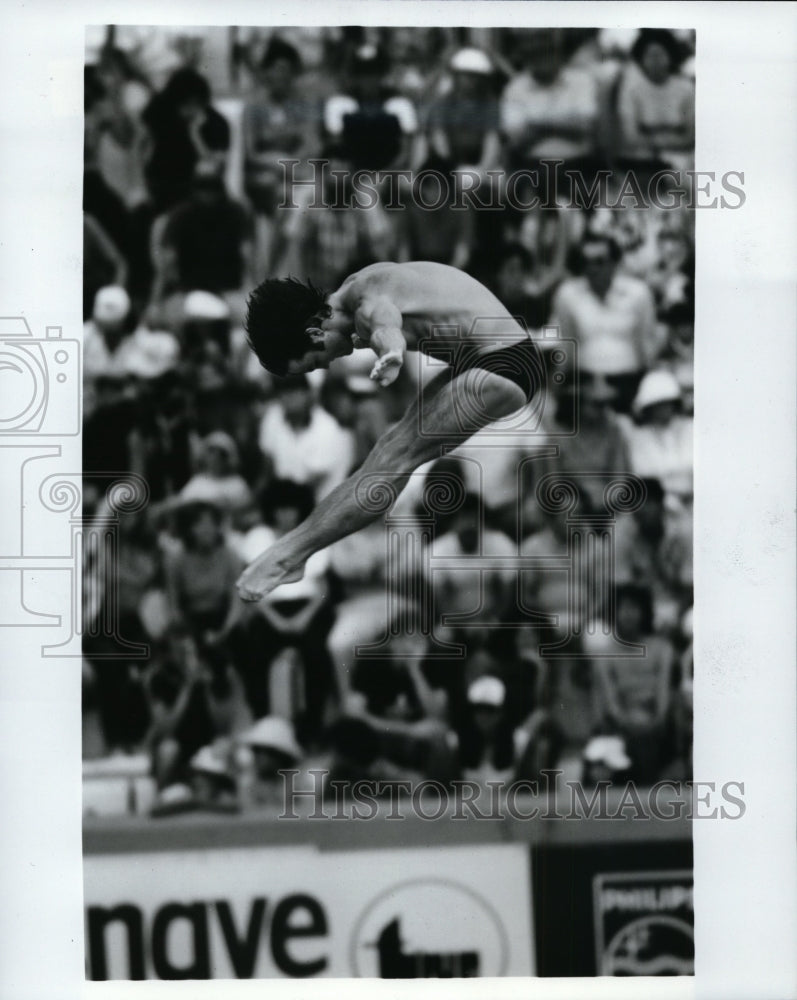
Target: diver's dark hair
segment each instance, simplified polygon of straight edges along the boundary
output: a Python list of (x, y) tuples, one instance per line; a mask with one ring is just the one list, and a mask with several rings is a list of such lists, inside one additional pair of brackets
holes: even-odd
[(303, 283), (294, 278), (266, 279), (253, 290), (249, 297), (245, 327), (248, 335), (249, 344), (263, 367), (278, 376), (286, 376), (289, 361), (301, 359), (314, 346), (306, 329), (315, 318), (320, 322), (330, 312), (325, 293), (308, 282)]

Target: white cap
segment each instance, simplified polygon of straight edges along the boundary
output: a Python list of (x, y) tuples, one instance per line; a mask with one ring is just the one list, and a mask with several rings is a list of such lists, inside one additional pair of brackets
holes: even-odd
[(93, 319), (99, 323), (107, 323), (120, 322), (125, 319), (129, 312), (131, 305), (129, 295), (123, 287), (116, 285), (109, 285), (99, 289), (95, 296), (93, 308)]
[(649, 406), (664, 402), (677, 402), (681, 400), (681, 391), (677, 380), (671, 372), (664, 370), (656, 370), (646, 374), (640, 383), (633, 404), (633, 410), (637, 414)]
[(621, 771), (629, 767), (631, 762), (626, 753), (625, 744), (622, 738), (617, 736), (597, 736), (590, 739), (583, 752), (584, 759), (591, 763), (602, 763), (614, 770)]
[(184, 317), (189, 320), (219, 320), (228, 319), (230, 315), (229, 307), (223, 299), (207, 291), (196, 290), (187, 294), (184, 300), (183, 307)]
[(451, 71), (473, 73), (483, 75), (490, 75), (493, 71), (493, 66), (488, 56), (480, 49), (468, 47), (459, 50), (453, 55), (449, 64)]
[(467, 696), (470, 703), (476, 705), (485, 705), (500, 708), (505, 703), (506, 689), (504, 684), (497, 676), (485, 675), (472, 682), (468, 690)]
[(289, 721), (279, 716), (268, 716), (261, 719), (240, 737), (241, 742), (252, 747), (276, 750), (296, 760), (302, 759), (303, 752), (294, 735), (293, 727)]

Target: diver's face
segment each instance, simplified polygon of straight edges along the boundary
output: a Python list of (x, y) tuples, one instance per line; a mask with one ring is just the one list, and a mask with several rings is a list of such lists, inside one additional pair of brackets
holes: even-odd
[(351, 354), (354, 348), (350, 337), (337, 330), (320, 327), (312, 327), (307, 330), (313, 342), (313, 348), (300, 359), (289, 362), (288, 367), (288, 374), (304, 374), (317, 369), (327, 369), (331, 362), (337, 358)]

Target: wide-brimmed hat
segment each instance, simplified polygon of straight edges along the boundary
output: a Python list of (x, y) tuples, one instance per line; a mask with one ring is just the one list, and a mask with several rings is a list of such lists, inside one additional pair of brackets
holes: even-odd
[(296, 739), (292, 724), (287, 720), (281, 717), (272, 715), (262, 718), (240, 737), (240, 742), (255, 749), (261, 748), (275, 750), (296, 761), (300, 760), (303, 756), (303, 752)]
[(677, 380), (671, 372), (664, 370), (656, 370), (647, 373), (640, 382), (632, 407), (635, 413), (639, 414), (647, 408), (665, 402), (681, 402), (681, 390)]

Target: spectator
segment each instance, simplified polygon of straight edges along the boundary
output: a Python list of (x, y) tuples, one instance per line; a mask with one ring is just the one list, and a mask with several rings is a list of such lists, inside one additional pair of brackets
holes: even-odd
[(304, 161), (317, 152), (317, 129), (320, 109), (300, 90), (299, 79), (302, 69), (301, 57), (294, 46), (278, 37), (272, 37), (265, 50), (256, 73), (257, 89), (245, 104), (243, 112), (244, 170), (245, 191), (257, 215), (273, 217), (278, 203), (282, 201), (283, 172), (282, 161), (286, 159)]
[(225, 188), (219, 164), (206, 158), (197, 163), (187, 198), (171, 210), (154, 236), (156, 277), (153, 299), (157, 302), (174, 290), (184, 293), (199, 289), (218, 294), (239, 291), (250, 278), (252, 244), (251, 221), (244, 206), (230, 197)]
[(384, 53), (374, 45), (366, 44), (356, 49), (352, 58), (347, 91), (334, 95), (327, 100), (323, 110), (323, 124), (328, 137), (340, 145), (343, 157), (350, 162), (352, 169), (377, 170), (399, 169), (411, 166), (411, 148), (418, 129), (418, 123), (415, 108), (406, 97), (391, 94), (384, 84), (384, 79), (389, 71), (389, 63)]
[(549, 318), (554, 287), (549, 284), (540, 264), (524, 246), (519, 243), (511, 243), (500, 247), (495, 258), (495, 275), (493, 283), (495, 294), (513, 315), (522, 319), (529, 330), (538, 329), (546, 323)]
[(246, 798), (253, 804), (280, 806), (284, 809), (285, 803), (283, 777), (280, 772), (286, 769), (295, 769), (305, 756), (303, 750), (297, 741), (291, 724), (287, 719), (272, 715), (260, 719), (240, 737), (240, 743), (251, 751), (253, 762), (253, 783), (247, 790)]
[(143, 131), (141, 116), (151, 96), (151, 89), (143, 75), (139, 73), (126, 52), (118, 48), (106, 46), (101, 51), (95, 70), (97, 84), (103, 89), (102, 112), (104, 125), (100, 133), (97, 151), (97, 162), (100, 173), (107, 184), (122, 200), (128, 209), (133, 209), (144, 201), (147, 196), (144, 180), (142, 159)]
[(670, 719), (674, 665), (673, 650), (665, 639), (653, 634), (652, 597), (649, 588), (632, 586), (619, 587), (616, 596), (616, 632), (625, 642), (645, 644), (645, 653), (643, 658), (614, 657), (601, 651), (599, 630), (585, 635), (587, 650), (594, 658), (597, 727), (600, 733), (622, 736), (631, 764), (628, 776), (633, 780), (651, 783), (657, 780), (671, 750)]
[(621, 412), (628, 411), (643, 372), (651, 366), (660, 351), (656, 327), (653, 298), (648, 287), (639, 280), (617, 272), (621, 250), (612, 236), (591, 232), (585, 237), (579, 249), (582, 276), (563, 281), (554, 298), (552, 323), (559, 326), (562, 337), (575, 339), (579, 347), (579, 360), (582, 371), (603, 375), (616, 390), (615, 409)]
[(190, 789), (190, 760), (201, 748), (215, 739), (219, 734), (214, 718), (210, 675), (192, 652), (189, 645), (183, 648), (182, 667), (170, 662), (155, 669), (149, 678), (148, 687), (152, 721), (146, 740), (151, 759), (152, 772), (159, 793), (154, 812), (164, 812), (176, 804), (183, 808), (194, 805)]
[(234, 514), (248, 507), (251, 502), (251, 492), (245, 480), (237, 473), (238, 459), (238, 451), (234, 440), (223, 431), (215, 431), (204, 438), (202, 445), (201, 471), (197, 472), (181, 490), (180, 497), (181, 502), (203, 501), (213, 505), (229, 514)]
[(692, 496), (692, 419), (681, 414), (681, 399), (680, 388), (674, 376), (666, 370), (658, 369), (646, 374), (640, 383), (633, 404), (633, 421), (626, 417), (621, 424), (627, 440), (631, 471), (640, 476), (659, 479), (666, 492), (679, 496)]
[[(464, 565), (434, 571), (433, 578), (435, 605), (439, 612), (471, 619), (476, 615), (484, 619), (500, 620), (510, 602), (512, 589), (516, 576), (511, 570), (470, 568)], [(483, 505), (478, 495), (469, 492), (452, 518), (449, 530), (432, 542), (432, 556), (435, 560), (446, 559), (466, 560), (469, 556), (477, 560), (479, 556), (514, 557), (517, 553), (516, 545), (502, 532), (485, 526)]]
[(489, 57), (481, 50), (474, 48), (463, 48), (454, 53), (448, 65), (452, 76), (451, 89), (432, 104), (427, 121), (428, 142), (431, 154), (455, 169), (463, 167), (483, 173), (498, 166), (501, 153), (498, 101), (491, 91), (495, 77), (495, 70)]
[(508, 719), (506, 709), (506, 687), (500, 679), (493, 675), (485, 674), (472, 682), (467, 692), (468, 713), (459, 732), (459, 748), (463, 777), (467, 780), (476, 781), (486, 787), (487, 781), (503, 781), (508, 783), (513, 780), (517, 763), (525, 747), (523, 738), (525, 734), (514, 729)]
[(461, 199), (457, 192), (456, 180), (449, 161), (431, 157), (412, 182), (412, 194), (398, 217), (398, 230), (400, 245), (398, 256), (403, 260), (431, 260), (464, 269), (469, 265), (475, 244), (475, 222), (472, 208), (463, 209)]
[(177, 529), (183, 547), (166, 560), (166, 578), (176, 632), (189, 637), (196, 649), (197, 655), (212, 668), (216, 689), (220, 696), (231, 689), (227, 667), (230, 656), (230, 638), (243, 613), (243, 609), (235, 590), (235, 583), (243, 568), (243, 563), (223, 539), (221, 511), (209, 502), (196, 501), (184, 505), (178, 510)]
[(83, 254), (84, 258), (83, 281), (83, 315), (84, 321), (91, 315), (93, 302), (98, 291), (102, 288), (109, 285), (124, 287), (127, 281), (128, 269), (127, 263), (121, 251), (96, 219), (84, 211), (83, 218)]
[(594, 478), (583, 477), (579, 480), (591, 505), (599, 510), (603, 507), (603, 492), (609, 476), (630, 472), (631, 466), (626, 440), (616, 416), (610, 408), (617, 394), (604, 376), (583, 373), (580, 386), (570, 390), (577, 392), (579, 421), (577, 434), (558, 438), (558, 456), (539, 463), (564, 476), (594, 473)]
[(260, 426), (259, 438), (260, 448), (270, 463), (275, 476), (311, 486), (316, 502), (342, 481), (351, 469), (353, 452), (352, 435), (340, 427), (331, 415), (314, 402), (312, 388), (304, 375), (282, 378), (277, 385), (277, 400), (267, 407)]
[(448, 725), (446, 694), (441, 690), (432, 690), (420, 668), (425, 642), (423, 636), (395, 635), (390, 644), (392, 657), (387, 661), (359, 660), (352, 680), (352, 691), (343, 702), (346, 714), (367, 722), (379, 736), (380, 759), (391, 768), (393, 779), (431, 779), (445, 782), (456, 777), (455, 738)]
[[(595, 77), (589, 70), (567, 65), (561, 29), (542, 29), (525, 34), (521, 39), (522, 49), (521, 57), (527, 67), (508, 83), (501, 97), (501, 126), (508, 140), (511, 163), (514, 167), (537, 167), (541, 160), (562, 160), (566, 169), (579, 171), (586, 175), (595, 170), (595, 136), (598, 110), (598, 89)], [(542, 171), (540, 181), (542, 197), (547, 200), (553, 193), (545, 184)]]
[(677, 72), (686, 55), (670, 31), (662, 29), (642, 29), (631, 50), (631, 61), (625, 68), (619, 84), (617, 106), (621, 135), (621, 152), (627, 167), (645, 166), (650, 170), (669, 168), (687, 169), (693, 165), (694, 135), (694, 86), (692, 81)]
[(145, 159), (145, 178), (156, 215), (168, 210), (189, 197), (196, 166), (200, 160), (211, 159), (223, 164), (230, 145), (230, 128), (223, 116), (212, 107), (210, 88), (206, 79), (193, 68), (181, 68), (174, 72), (163, 89), (152, 97), (141, 116), (147, 131)]
[(376, 261), (390, 259), (396, 244), (395, 228), (391, 219), (379, 203), (361, 204), (355, 199), (350, 177), (351, 165), (342, 154), (340, 148), (326, 147), (327, 167), (323, 176), (323, 202), (320, 206), (315, 203), (290, 211), (280, 232), (278, 245), (281, 253), (279, 269), (282, 273), (309, 274), (321, 288), (333, 288), (350, 273)]
[(230, 747), (226, 741), (218, 742), (204, 746), (190, 759), (191, 784), (195, 806), (210, 811), (228, 814), (237, 812), (240, 808), (237, 793), (235, 774), (232, 765)]

